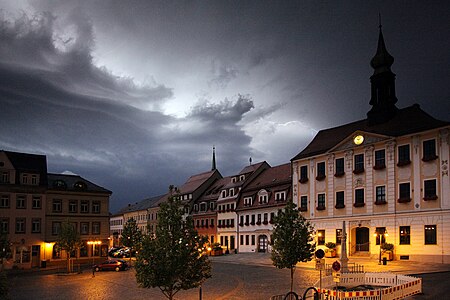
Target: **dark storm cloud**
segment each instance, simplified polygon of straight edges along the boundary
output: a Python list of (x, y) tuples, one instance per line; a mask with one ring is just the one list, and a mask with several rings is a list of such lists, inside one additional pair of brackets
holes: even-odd
[[(253, 108), (252, 101), (241, 96), (234, 102), (226, 100), (219, 105), (195, 106), (186, 118), (176, 118), (151, 109), (146, 104), (161, 103), (173, 95), (171, 89), (161, 85), (152, 87), (135, 85), (133, 79), (117, 77), (105, 68), (96, 67), (93, 63), (91, 54), (94, 38), (89, 20), (82, 19), (72, 20), (74, 36), (68, 37), (58, 46), (53, 15), (46, 13), (30, 17), (25, 14), (15, 21), (0, 20), (0, 117), (2, 124), (0, 131), (0, 149), (47, 154), (49, 163), (49, 170), (53, 172), (72, 171), (111, 189), (121, 185), (126, 187), (115, 189), (111, 209), (116, 210), (127, 201), (134, 202), (146, 196), (164, 193), (169, 184), (180, 184), (193, 173), (206, 171), (210, 166), (212, 144), (222, 145), (221, 155), (230, 155), (235, 151), (229, 142), (236, 140), (243, 153), (249, 153), (249, 139), (238, 124), (244, 114)], [(232, 163), (224, 169), (234, 173), (240, 167)]]

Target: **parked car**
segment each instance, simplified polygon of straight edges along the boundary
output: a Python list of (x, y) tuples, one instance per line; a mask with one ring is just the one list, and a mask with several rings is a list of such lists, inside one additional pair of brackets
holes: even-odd
[(113, 248), (109, 250), (108, 254), (110, 257), (119, 258), (129, 257), (129, 252), (130, 254), (129, 248), (125, 247), (116, 247), (118, 248)]
[(110, 270), (119, 271), (128, 269), (129, 267), (127, 262), (123, 260), (119, 259), (117, 260), (109, 260), (105, 261), (102, 263), (94, 265), (93, 267), (96, 272), (105, 270), (106, 271)]

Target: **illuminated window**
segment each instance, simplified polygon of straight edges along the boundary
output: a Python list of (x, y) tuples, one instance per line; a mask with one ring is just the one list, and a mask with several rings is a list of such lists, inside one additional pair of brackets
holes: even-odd
[(318, 245), (325, 245), (325, 230), (318, 230), (317, 235), (317, 241)]
[(410, 243), (410, 226), (400, 226), (400, 237), (399, 244), (402, 245), (409, 245)]

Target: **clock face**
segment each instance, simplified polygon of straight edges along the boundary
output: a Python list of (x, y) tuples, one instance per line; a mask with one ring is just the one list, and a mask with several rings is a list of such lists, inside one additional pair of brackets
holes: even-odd
[(355, 136), (353, 140), (354, 144), (359, 145), (363, 143), (364, 139), (365, 138), (361, 135), (356, 135), (358, 136)]

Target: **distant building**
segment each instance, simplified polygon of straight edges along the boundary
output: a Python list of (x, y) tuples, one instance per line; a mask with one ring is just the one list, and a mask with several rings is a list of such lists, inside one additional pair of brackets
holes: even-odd
[[(47, 167), (46, 156), (6, 151), (1, 150), (0, 155), (0, 230), (7, 234), (12, 246), (12, 256), (5, 262), (5, 267), (31, 268), (40, 266), (42, 261), (50, 263), (65, 258), (65, 253), (58, 252), (54, 246), (57, 237), (62, 223), (68, 220), (77, 228), (84, 243), (83, 248), (74, 256), (79, 259), (88, 258), (107, 254), (109, 226), (109, 199), (111, 192), (79, 176), (71, 175), (47, 174)], [(96, 246), (95, 253), (92, 245), (87, 244), (91, 239), (101, 243)]]
[(283, 164), (283, 165), (272, 167), (264, 170), (247, 185), (241, 191), (236, 210), (238, 222), (237, 232), (239, 237), (239, 241), (238, 248), (239, 252), (271, 252), (270, 242), (270, 238), (273, 228), (273, 221), (278, 212), (283, 209), (287, 201), (292, 201), (291, 186), (292, 181), (291, 176), (291, 164)]
[(364, 255), (379, 258), (381, 246), (385, 243), (394, 244), (394, 259), (450, 263), (450, 238), (446, 233), (450, 232), (450, 217), (449, 140), (450, 123), (433, 118), (416, 105), (401, 109), (396, 108), (395, 75), (391, 70), (394, 58), (387, 52), (380, 27), (377, 51), (371, 62), (374, 72), (371, 78), (371, 108), (365, 119), (333, 128), (322, 130), (317, 134), (308, 146), (292, 159), (292, 172), (293, 198), (304, 216), (313, 223), (317, 232), (316, 240), (319, 248), (330, 242), (341, 243), (342, 225), (346, 220), (347, 246), (350, 256)]

